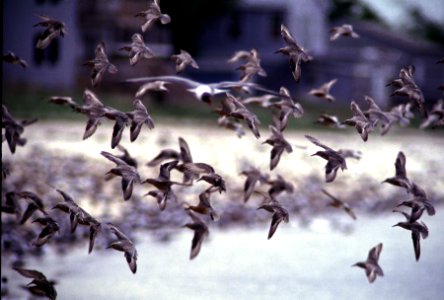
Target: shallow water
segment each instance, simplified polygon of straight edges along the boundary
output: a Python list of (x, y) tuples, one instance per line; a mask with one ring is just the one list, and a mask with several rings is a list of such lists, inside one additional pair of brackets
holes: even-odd
[[(422, 253), (419, 262), (415, 261), (410, 232), (390, 226), (403, 219), (402, 215), (360, 216), (357, 222), (344, 220), (352, 225), (352, 231), (348, 234), (330, 228), (326, 219), (316, 218), (306, 229), (296, 225), (297, 220), (293, 220), (288, 224), (281, 224), (272, 240), (267, 240), (268, 223), (251, 229), (233, 228), (226, 230), (211, 230), (210, 237), (203, 245), (200, 254), (192, 262), (188, 258), (192, 235), (190, 230), (184, 229), (168, 243), (160, 243), (145, 235), (138, 235), (136, 246), (139, 254), (137, 274), (132, 275), (121, 252), (109, 250), (96, 250), (88, 256), (86, 244), (74, 249), (67, 255), (47, 255), (39, 259), (28, 259), (27, 267), (41, 270), (51, 279), (58, 279), (57, 290), (60, 299), (301, 299), (442, 299), (444, 271), (444, 233), (442, 209), (438, 209), (436, 216), (423, 216), (423, 221), (429, 226), (430, 236), (421, 242)], [(380, 242), (384, 244), (379, 262), (386, 276), (377, 278), (373, 284), (369, 284), (363, 270), (350, 265), (367, 258), (368, 250)], [(2, 258), (2, 274), (8, 274), (10, 291), (17, 299), (27, 295), (17, 287), (29, 281), (6, 269), (8, 258)]]

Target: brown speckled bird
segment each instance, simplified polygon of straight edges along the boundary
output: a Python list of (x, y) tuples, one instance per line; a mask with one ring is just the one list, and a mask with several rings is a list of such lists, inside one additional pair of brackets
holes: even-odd
[(332, 87), (337, 81), (337, 79), (333, 79), (328, 82), (323, 84), (320, 88), (313, 89), (309, 91), (309, 94), (319, 98), (327, 100), (329, 102), (334, 102), (335, 100), (335, 98), (330, 94), (330, 90)]
[(412, 186), (408, 178), (407, 179), (406, 164), (406, 159), (405, 154), (401, 151), (399, 151), (397, 157), (395, 161), (395, 176), (386, 179), (382, 182), (384, 183), (386, 182), (393, 185), (404, 188), (408, 193), (411, 191)]
[(175, 61), (176, 67), (176, 73), (178, 73), (183, 72), (188, 65), (196, 69), (200, 69), (197, 63), (188, 52), (184, 50), (180, 50), (180, 53), (171, 56), (171, 60)]
[(275, 233), (278, 226), (282, 221), (286, 223), (290, 222), (289, 221), (289, 216), (288, 212), (279, 202), (275, 200), (271, 200), (270, 202), (262, 204), (262, 205), (257, 208), (258, 209), (263, 209), (271, 213), (272, 213), (272, 218), (268, 234), (268, 239), (271, 239), (274, 234)]
[(18, 64), (22, 66), (23, 68), (27, 68), (28, 67), (28, 63), (24, 60), (19, 57), (14, 53), (9, 51), (8, 53), (4, 54), (3, 55), (3, 61), (13, 64)]
[(354, 220), (358, 219), (357, 218), (356, 215), (348, 203), (346, 203), (338, 198), (334, 196), (324, 189), (322, 189), (322, 192), (330, 198), (331, 200), (328, 205), (335, 208), (342, 209)]

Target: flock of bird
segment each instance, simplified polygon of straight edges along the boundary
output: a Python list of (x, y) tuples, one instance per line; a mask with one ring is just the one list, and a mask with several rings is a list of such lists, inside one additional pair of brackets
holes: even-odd
[[(143, 179), (137, 168), (137, 163), (120, 144), (124, 128), (130, 126), (130, 142), (136, 141), (144, 124), (149, 129), (155, 129), (154, 121), (140, 98), (149, 91), (168, 91), (170, 85), (181, 85), (193, 94), (198, 101), (207, 103), (218, 116), (218, 125), (235, 131), (239, 137), (246, 134), (241, 124), (245, 123), (257, 139), (261, 138), (259, 118), (249, 109), (248, 105), (259, 105), (273, 113), (273, 124), (269, 125), (271, 136), (263, 142), (271, 146), (269, 170), (277, 168), (283, 152), (290, 153), (294, 150), (283, 134), (291, 117), (300, 118), (304, 113), (303, 106), (295, 101), (286, 87), (281, 87), (279, 91), (270, 90), (252, 81), (256, 75), (265, 77), (268, 73), (261, 67), (259, 54), (256, 49), (238, 51), (228, 59), (228, 63), (242, 63), (237, 69), (241, 72), (239, 81), (226, 81), (208, 84), (197, 82), (179, 75), (170, 75), (127, 79), (132, 83), (142, 83), (135, 95), (133, 111), (124, 112), (103, 104), (92, 90), (85, 89), (81, 105), (68, 96), (56, 96), (49, 98), (51, 103), (65, 106), (88, 117), (83, 139), (91, 137), (105, 118), (115, 122), (112, 133), (111, 148), (123, 149), (124, 155), (116, 155), (102, 150), (101, 155), (114, 164), (107, 174), (107, 179), (119, 177), (124, 201), (131, 199), (134, 184), (154, 187), (145, 194), (156, 199), (160, 210), (165, 210), (168, 202), (178, 200), (173, 186), (192, 187), (195, 182), (202, 181), (209, 185), (198, 195), (199, 203), (195, 205), (186, 204), (183, 211), (189, 215), (191, 222), (183, 226), (194, 231), (189, 259), (194, 259), (199, 253), (203, 242), (209, 233), (209, 224), (197, 215), (207, 215), (213, 222), (221, 218), (210, 203), (213, 192), (223, 193), (227, 190), (225, 181), (209, 163), (194, 161), (188, 144), (184, 138), (179, 138), (179, 149), (164, 149), (148, 163), (149, 167), (159, 167), (159, 176)], [(355, 101), (351, 101), (352, 117), (341, 122), (337, 117), (322, 113), (316, 123), (335, 128), (354, 127), (364, 142), (368, 140), (369, 134), (380, 126), (381, 135), (386, 134), (393, 124), (408, 125), (413, 117), (412, 108), (417, 108), (423, 118), (420, 128), (444, 126), (444, 107), (442, 99), (428, 112), (425, 107), (424, 97), (414, 78), (414, 66), (409, 66), (400, 70), (399, 77), (388, 84), (396, 88), (393, 94), (407, 97), (409, 102), (394, 107), (389, 111), (383, 111), (370, 96), (364, 96), (369, 108), (362, 110)], [(420, 239), (428, 236), (428, 228), (420, 219), (424, 210), (430, 215), (435, 214), (435, 209), (423, 189), (406, 176), (406, 156), (400, 151), (395, 163), (395, 177), (387, 178), (384, 182), (403, 188), (412, 198), (397, 205), (411, 208), (409, 213), (395, 208), (394, 212), (402, 213), (407, 219), (394, 225), (411, 231), (416, 261), (420, 256)], [(132, 273), (137, 271), (137, 252), (135, 243), (113, 223), (99, 220), (88, 213), (66, 192), (55, 188), (62, 198), (53, 208), (69, 215), (71, 233), (80, 225), (90, 228), (88, 253), (93, 251), (95, 238), (106, 229), (117, 237), (107, 247), (124, 253), (125, 258)], [(278, 200), (279, 193), (293, 191), (292, 184), (279, 175), (274, 179), (257, 168), (252, 167), (242, 171), (241, 175), (246, 177), (244, 185), (244, 203), (254, 195), (262, 197), (262, 204), (257, 208), (271, 212), (271, 222), (267, 239), (272, 238), (281, 222), (289, 222), (289, 213)], [(38, 248), (49, 242), (61, 228), (48, 211), (39, 195), (30, 191), (2, 191), (6, 200), (2, 204), (2, 213), (15, 214), (19, 223), (23, 224), (38, 212), (41, 216), (32, 221), (43, 228), (32, 244)], [(313, 154), (326, 160), (325, 171), (325, 183), (334, 182), (338, 169), (347, 170), (346, 158), (360, 159), (362, 153), (349, 149), (333, 149), (312, 136), (304, 135), (310, 142), (323, 149)], [(302, 65), (313, 59), (304, 48), (299, 45), (287, 27), (282, 24), (281, 33), (285, 46), (275, 52), (288, 56), (290, 69), (296, 82), (300, 81)], [(17, 146), (25, 146), (26, 140), (22, 137), (25, 127), (37, 120), (18, 121), (9, 112), (6, 106), (2, 104), (2, 142), (6, 140), (11, 153), (15, 153)], [(97, 44), (94, 58), (83, 63), (91, 68), (91, 84), (94, 88), (102, 81), (106, 73), (115, 74), (119, 70), (108, 59), (104, 42)], [(38, 271), (15, 267), (18, 273), (33, 280), (26, 288), (33, 294), (55, 299), (57, 295), (53, 283)], [(53, 39), (66, 34), (65, 23), (40, 15), (41, 21), (35, 25), (45, 27), (35, 47), (42, 49), (47, 47)], [(136, 32), (132, 37), (132, 42), (119, 50), (129, 52), (129, 62), (133, 67), (142, 59), (150, 59), (156, 56), (144, 42), (142, 34)], [(381, 243), (370, 250), (367, 260), (353, 265), (364, 268), (370, 283), (384, 274), (378, 260), (383, 247)], [(146, 21), (140, 26), (143, 34), (158, 20), (162, 24), (168, 24), (172, 19), (160, 11), (159, 0), (153, 0), (146, 11), (135, 14)], [(182, 50), (179, 54), (170, 56), (176, 65), (176, 73), (183, 72), (187, 67), (200, 68), (188, 52)], [(331, 102), (336, 101), (330, 90), (338, 79), (333, 79), (317, 89), (310, 90), (309, 94)], [(356, 215), (351, 206), (322, 188), (323, 193), (331, 200), (330, 206), (343, 210), (356, 221)], [(350, 24), (331, 29), (331, 42), (343, 37), (360, 38)], [(2, 57), (4, 61), (27, 67), (27, 63), (10, 51)], [(182, 173), (182, 181), (172, 180), (172, 171)], [(10, 170), (2, 163), (2, 176), (6, 181)], [(268, 192), (262, 192), (255, 188), (259, 185), (269, 185)], [(25, 199), (28, 205), (26, 211), (22, 214), (21, 199)], [(215, 100), (221, 98), (219, 107), (213, 106)], [(255, 91), (261, 95), (250, 95)]]

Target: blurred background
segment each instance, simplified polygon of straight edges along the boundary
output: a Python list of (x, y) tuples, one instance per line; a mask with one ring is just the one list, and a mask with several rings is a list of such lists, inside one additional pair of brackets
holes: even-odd
[[(397, 77), (400, 69), (409, 65), (415, 65), (415, 81), (423, 92), (428, 110), (443, 96), (444, 65), (436, 62), (444, 56), (444, 3), (439, 0), (416, 1), (412, 0), (160, 0), (161, 12), (171, 15), (171, 23), (164, 25), (157, 22), (145, 34), (140, 31), (143, 20), (133, 16), (147, 7), (148, 0), (3, 0), (3, 53), (11, 51), (28, 62), (28, 68), (3, 62), (2, 101), (16, 119), (39, 119), (25, 129), (26, 144), (11, 155), (6, 143), (2, 143), (2, 164), (9, 167), (10, 175), (2, 180), (2, 206), (8, 191), (27, 190), (40, 194), (48, 209), (62, 200), (52, 187), (63, 189), (84, 209), (103, 222), (112, 221), (135, 241), (139, 254), (137, 275), (131, 274), (122, 253), (105, 249), (112, 236), (109, 232), (99, 234), (93, 254), (87, 254), (88, 227), (80, 226), (74, 234), (70, 233), (68, 216), (62, 213), (53, 215), (62, 228), (43, 248), (30, 245), (42, 228), (30, 222), (20, 226), (14, 216), (2, 213), (2, 299), (28, 299), (29, 295), (22, 287), (29, 281), (10, 269), (12, 265), (38, 269), (57, 282), (56, 287), (60, 299), (278, 299), (441, 299), (444, 258), (444, 234), (442, 210), (444, 199), (443, 128), (418, 129), (421, 120), (418, 111), (408, 127), (395, 126), (385, 137), (374, 131), (365, 144), (353, 128), (341, 130), (323, 127), (314, 122), (322, 111), (337, 116), (342, 120), (351, 117), (350, 102), (354, 100), (365, 107), (364, 95), (371, 96), (384, 111), (408, 99), (391, 95), (394, 89), (385, 85)], [(92, 90), (104, 104), (129, 112), (138, 86), (124, 81), (141, 76), (175, 75), (175, 63), (169, 58), (183, 49), (189, 52), (199, 64), (199, 69), (187, 68), (180, 76), (208, 83), (239, 79), (239, 70), (227, 61), (235, 51), (257, 49), (268, 77), (255, 77), (254, 81), (274, 91), (284, 85), (304, 108), (304, 117), (290, 120), (285, 136), (293, 146), (293, 153), (284, 153), (277, 169), (269, 171), (270, 147), (262, 143), (269, 135), (267, 128), (272, 121), (270, 110), (251, 106), (261, 122), (261, 137), (258, 141), (249, 131), (241, 139), (232, 131), (217, 127), (217, 116), (204, 104), (196, 101), (191, 95), (173, 87), (167, 92), (149, 92), (142, 99), (157, 126), (154, 130), (143, 129), (137, 141), (129, 144), (129, 133), (125, 129), (121, 143), (138, 162), (142, 179), (158, 176), (159, 168), (148, 168), (145, 164), (165, 148), (178, 149), (178, 136), (188, 141), (194, 160), (211, 164), (227, 182), (227, 193), (213, 195), (212, 204), (222, 217), (217, 223), (205, 218), (211, 231), (198, 257), (192, 261), (188, 259), (193, 232), (181, 227), (190, 220), (183, 210), (183, 203), (196, 204), (205, 184), (197, 183), (191, 188), (177, 188), (178, 202), (169, 203), (165, 211), (160, 212), (154, 199), (144, 196), (149, 186), (135, 185), (131, 201), (123, 201), (120, 180), (104, 181), (104, 174), (114, 165), (100, 156), (100, 151), (119, 152), (110, 148), (112, 122), (104, 122), (92, 137), (82, 141), (86, 118), (66, 108), (48, 103), (50, 96), (70, 96), (80, 104), (85, 88)], [(423, 219), (429, 228), (430, 238), (421, 241), (422, 251), (420, 262), (415, 261), (410, 232), (391, 226), (404, 219), (391, 211), (399, 202), (411, 198), (402, 190), (381, 182), (395, 173), (394, 163), (399, 150), (406, 154), (408, 176), (425, 189), (437, 212), (435, 216), (424, 215)], [(252, 165), (274, 178), (281, 174), (295, 187), (293, 192), (279, 194), (279, 199), (290, 214), (290, 224), (281, 224), (271, 241), (267, 237), (271, 214), (258, 208), (261, 197), (252, 197), (247, 204), (242, 201), (244, 177), (238, 174)], [(334, 149), (345, 148), (360, 151), (363, 158), (347, 160), (348, 169), (339, 173), (334, 183), (324, 183), (324, 160), (310, 156), (320, 149), (306, 140), (304, 134), (313, 135)], [(274, 52), (285, 44), (280, 33), (281, 24), (285, 24), (298, 42), (314, 59), (302, 65), (301, 81), (296, 83), (289, 68), (288, 58)], [(94, 57), (95, 48), (102, 40), (105, 44), (109, 60), (120, 70), (115, 74), (106, 74), (97, 87), (91, 87), (90, 68), (82, 64)], [(32, 26), (39, 21), (38, 15), (46, 15), (66, 23), (67, 36), (55, 38), (44, 51), (34, 47), (43, 29)], [(380, 242), (384, 243), (380, 263), (386, 275), (369, 284), (362, 269), (349, 267), (354, 263), (365, 260), (369, 250)], [(131, 43), (131, 36), (138, 31), (156, 56), (130, 66), (127, 52), (118, 49)], [(350, 204), (359, 216), (356, 222), (342, 211), (329, 207), (323, 188)], [(332, 104), (314, 97), (307, 92), (334, 78), (339, 79), (330, 91), (337, 100)], [(351, 23), (360, 39), (341, 38), (334, 42), (329, 42), (330, 28)], [(267, 192), (267, 185), (257, 188)]]

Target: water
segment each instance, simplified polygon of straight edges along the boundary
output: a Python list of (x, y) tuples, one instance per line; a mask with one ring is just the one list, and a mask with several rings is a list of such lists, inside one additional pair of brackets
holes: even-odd
[[(430, 236), (421, 242), (422, 253), (419, 262), (415, 261), (410, 232), (390, 226), (403, 219), (401, 215), (364, 216), (360, 215), (349, 233), (331, 229), (325, 219), (316, 219), (308, 228), (301, 228), (294, 219), (288, 224), (281, 224), (272, 240), (267, 240), (268, 224), (259, 225), (255, 228), (233, 228), (226, 230), (211, 230), (209, 239), (203, 244), (200, 254), (192, 262), (188, 259), (193, 231), (184, 229), (168, 243), (157, 242), (145, 234), (139, 234), (136, 245), (139, 254), (137, 274), (131, 273), (121, 252), (109, 250), (99, 250), (87, 255), (87, 244), (73, 250), (67, 255), (47, 255), (41, 259), (30, 259), (26, 267), (40, 270), (49, 278), (58, 280), (56, 287), (60, 299), (302, 299), (443, 299), (444, 257), (444, 234), (442, 210), (438, 209), (437, 216), (423, 216), (423, 221), (429, 226)], [(367, 258), (368, 250), (380, 242), (384, 244), (379, 262), (386, 276), (377, 278), (373, 284), (368, 283), (364, 270), (350, 265)], [(6, 264), (2, 263), (2, 272), (10, 277), (9, 291), (19, 298), (27, 295), (17, 287), (29, 281), (7, 270)]]

